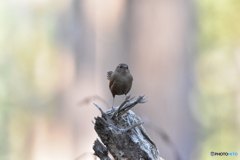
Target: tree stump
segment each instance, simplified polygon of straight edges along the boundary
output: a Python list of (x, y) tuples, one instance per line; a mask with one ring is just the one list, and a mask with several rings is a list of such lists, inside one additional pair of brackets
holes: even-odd
[(103, 144), (97, 139), (94, 143), (93, 148), (95, 152), (94, 154), (102, 160), (110, 160), (110, 157), (108, 155), (109, 151), (115, 160), (161, 160), (163, 159), (159, 156), (159, 152), (154, 142), (150, 138), (142, 125), (143, 123), (139, 117), (133, 112), (134, 111), (129, 110), (139, 103), (143, 103), (147, 102), (144, 96), (140, 96), (135, 100), (127, 95), (125, 100), (119, 107), (115, 107), (112, 109), (105, 112), (96, 104), (93, 104), (101, 111), (101, 117), (95, 117), (94, 128), (103, 143)]

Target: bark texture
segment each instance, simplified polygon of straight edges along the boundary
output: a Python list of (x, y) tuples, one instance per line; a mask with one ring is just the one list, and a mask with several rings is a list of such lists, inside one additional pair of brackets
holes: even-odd
[[(108, 160), (110, 159), (106, 153), (109, 151), (115, 160), (161, 160), (161, 157), (159, 156), (159, 152), (154, 142), (150, 138), (142, 125), (143, 123), (139, 117), (132, 111), (130, 109), (139, 103), (145, 103), (147, 99), (144, 99), (144, 96), (140, 96), (135, 100), (128, 95), (125, 100), (119, 107), (115, 107), (112, 109), (105, 112), (101, 109), (98, 105), (94, 104), (101, 112), (101, 117), (95, 117), (94, 128), (103, 143), (103, 144), (97, 139), (95, 142), (93, 147), (96, 155), (102, 160)], [(104, 144), (106, 147), (105, 149)]]

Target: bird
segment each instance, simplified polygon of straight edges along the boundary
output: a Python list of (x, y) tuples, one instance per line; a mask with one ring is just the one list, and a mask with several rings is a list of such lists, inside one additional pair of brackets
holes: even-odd
[(127, 95), (127, 94), (130, 90), (132, 86), (133, 76), (131, 74), (127, 64), (123, 63), (120, 63), (116, 68), (114, 72), (112, 71), (108, 71), (107, 74), (107, 78), (109, 81), (109, 88), (111, 92), (113, 97), (113, 102), (112, 107), (113, 109), (115, 95), (123, 95), (123, 94)]

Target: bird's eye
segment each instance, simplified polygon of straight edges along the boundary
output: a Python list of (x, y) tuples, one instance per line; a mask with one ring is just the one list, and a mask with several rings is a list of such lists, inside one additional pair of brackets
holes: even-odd
[(119, 68), (124, 68), (121, 66), (119, 66)]
[(128, 67), (125, 68), (128, 69)]

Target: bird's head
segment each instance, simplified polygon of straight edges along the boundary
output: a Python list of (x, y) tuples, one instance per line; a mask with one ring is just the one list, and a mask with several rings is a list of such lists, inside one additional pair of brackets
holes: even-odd
[(128, 65), (124, 63), (120, 63), (117, 67), (115, 71), (121, 73), (129, 73), (130, 72), (128, 68)]

